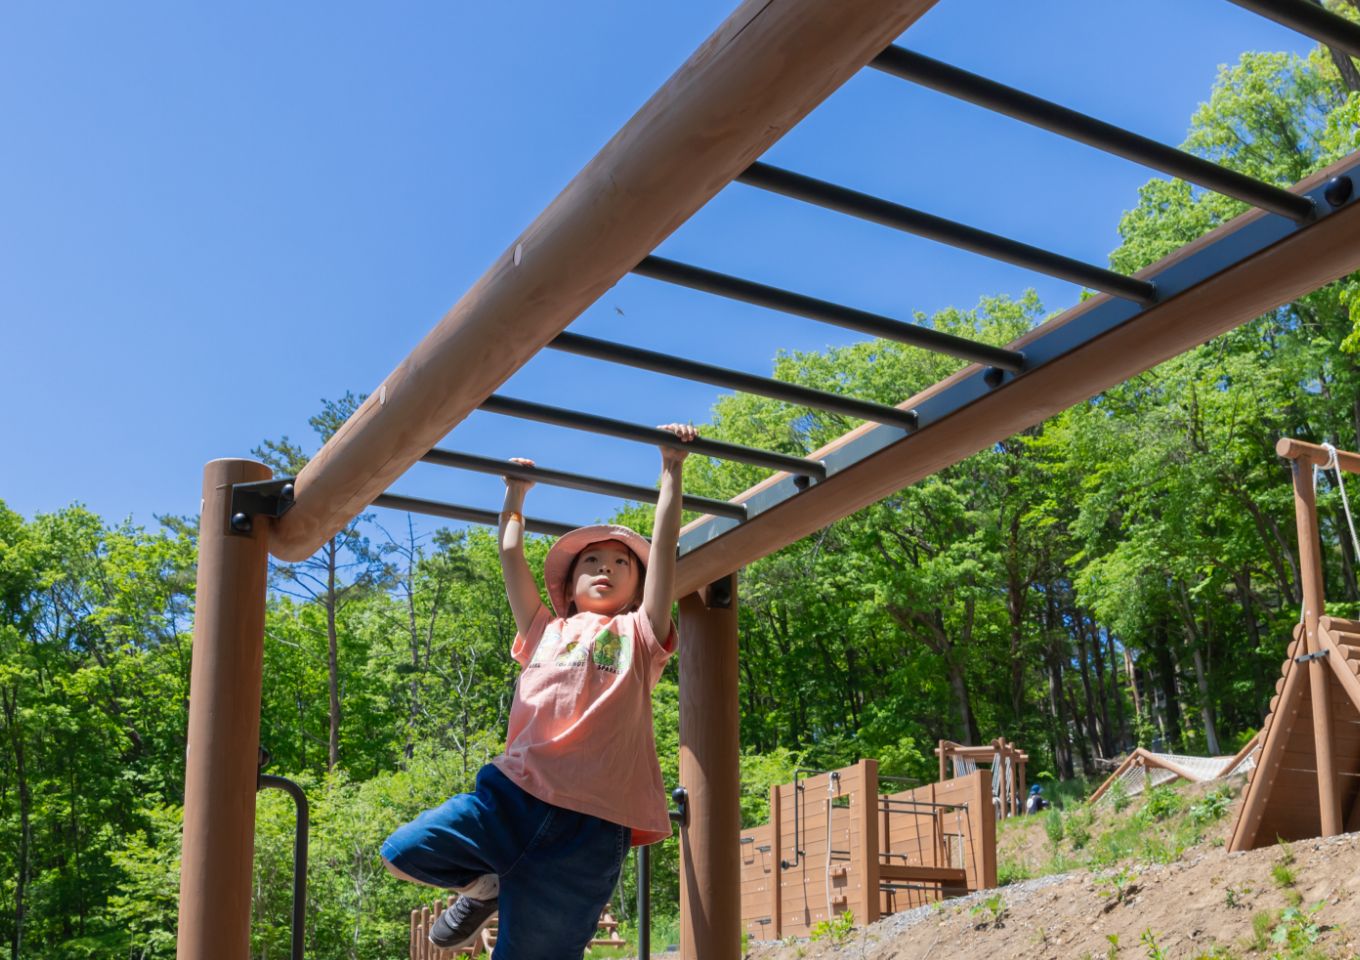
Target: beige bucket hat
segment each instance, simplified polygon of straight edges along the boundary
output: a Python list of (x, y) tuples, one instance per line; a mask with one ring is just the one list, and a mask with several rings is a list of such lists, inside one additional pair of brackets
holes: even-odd
[(611, 540), (621, 542), (635, 554), (642, 565), (644, 575), (649, 559), (650, 545), (646, 538), (626, 526), (610, 524), (596, 524), (575, 529), (559, 537), (550, 549), (544, 561), (544, 581), (555, 613), (560, 617), (566, 617), (572, 601), (568, 595), (567, 580), (576, 557), (590, 544)]

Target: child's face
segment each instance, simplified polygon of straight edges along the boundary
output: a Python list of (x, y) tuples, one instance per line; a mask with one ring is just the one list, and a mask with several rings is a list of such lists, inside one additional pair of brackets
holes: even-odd
[(604, 614), (618, 613), (633, 604), (638, 595), (642, 575), (637, 559), (629, 549), (618, 541), (608, 540), (590, 544), (579, 554), (573, 564), (571, 579), (572, 595), (577, 611)]

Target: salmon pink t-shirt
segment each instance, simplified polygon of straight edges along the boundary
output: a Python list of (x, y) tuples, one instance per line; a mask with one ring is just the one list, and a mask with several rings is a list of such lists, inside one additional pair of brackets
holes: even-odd
[(632, 828), (633, 845), (649, 844), (668, 837), (672, 831), (654, 742), (651, 692), (678, 640), (673, 622), (664, 641), (658, 641), (646, 614), (640, 610), (611, 616), (581, 612), (569, 618), (555, 618), (542, 607), (526, 634), (516, 635), (511, 654), (522, 667), (512, 704), (505, 752), (491, 761), (512, 781), (528, 793), (545, 802)]

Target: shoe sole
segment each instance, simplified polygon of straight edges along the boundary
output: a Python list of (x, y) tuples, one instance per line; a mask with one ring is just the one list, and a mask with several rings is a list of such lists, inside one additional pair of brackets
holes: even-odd
[(427, 940), (434, 946), (441, 949), (462, 949), (475, 943), (480, 939), (483, 932), (497, 916), (497, 912), (493, 912), (466, 938), (460, 942), (451, 941), (447, 943), (440, 943), (431, 936), (427, 936)]

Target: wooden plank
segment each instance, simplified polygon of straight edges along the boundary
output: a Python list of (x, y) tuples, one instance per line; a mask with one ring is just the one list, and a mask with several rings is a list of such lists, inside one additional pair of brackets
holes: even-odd
[[(677, 590), (683, 594), (812, 533), (831, 523), (1170, 358), (1360, 268), (1360, 204), (1350, 204), (1186, 291), (1144, 310), (1138, 317), (1046, 364), (1008, 382), (954, 413), (839, 471), (681, 556), (677, 570)], [(1150, 277), (1268, 214), (1251, 210), (1138, 274)], [(1011, 344), (1016, 349), (1084, 314), (1109, 298), (1098, 294)], [(864, 425), (809, 455), (820, 460), (879, 427)], [(907, 409), (979, 370), (970, 367), (899, 405)], [(1294, 189), (1302, 193), (1356, 162), (1354, 155), (1306, 179)], [(734, 498), (741, 503), (788, 478), (778, 473)], [(703, 516), (682, 529), (682, 539), (715, 519)]]
[(967, 870), (940, 866), (894, 865), (882, 864), (880, 868), (880, 877), (885, 882), (921, 882), (942, 883), (959, 886), (965, 885), (967, 881)]
[(770, 908), (774, 939), (783, 938), (782, 905), (780, 890), (782, 879), (781, 864), (782, 852), (781, 842), (782, 836), (780, 820), (781, 798), (778, 786), (772, 786), (770, 793), (770, 815), (769, 826), (771, 837), (773, 873)]
[(863, 884), (862, 909), (862, 922), (871, 923), (878, 920), (880, 907), (879, 886), (882, 868), (879, 861), (880, 840), (878, 833), (878, 762), (872, 759), (863, 759), (858, 763), (859, 787), (852, 800), (855, 805), (856, 821), (860, 835), (852, 853), (852, 863)]
[(1259, 829), (1274, 791), (1274, 782), (1278, 775), (1281, 755), (1293, 730), (1306, 725), (1296, 723), (1297, 714), (1304, 708), (1304, 699), (1308, 686), (1304, 681), (1306, 670), (1299, 669), (1291, 658), (1286, 662), (1287, 670), (1285, 688), (1278, 698), (1279, 703), (1272, 709), (1269, 726), (1264, 739), (1255, 770), (1249, 780), (1229, 845), (1230, 852), (1253, 849), (1258, 845)]

